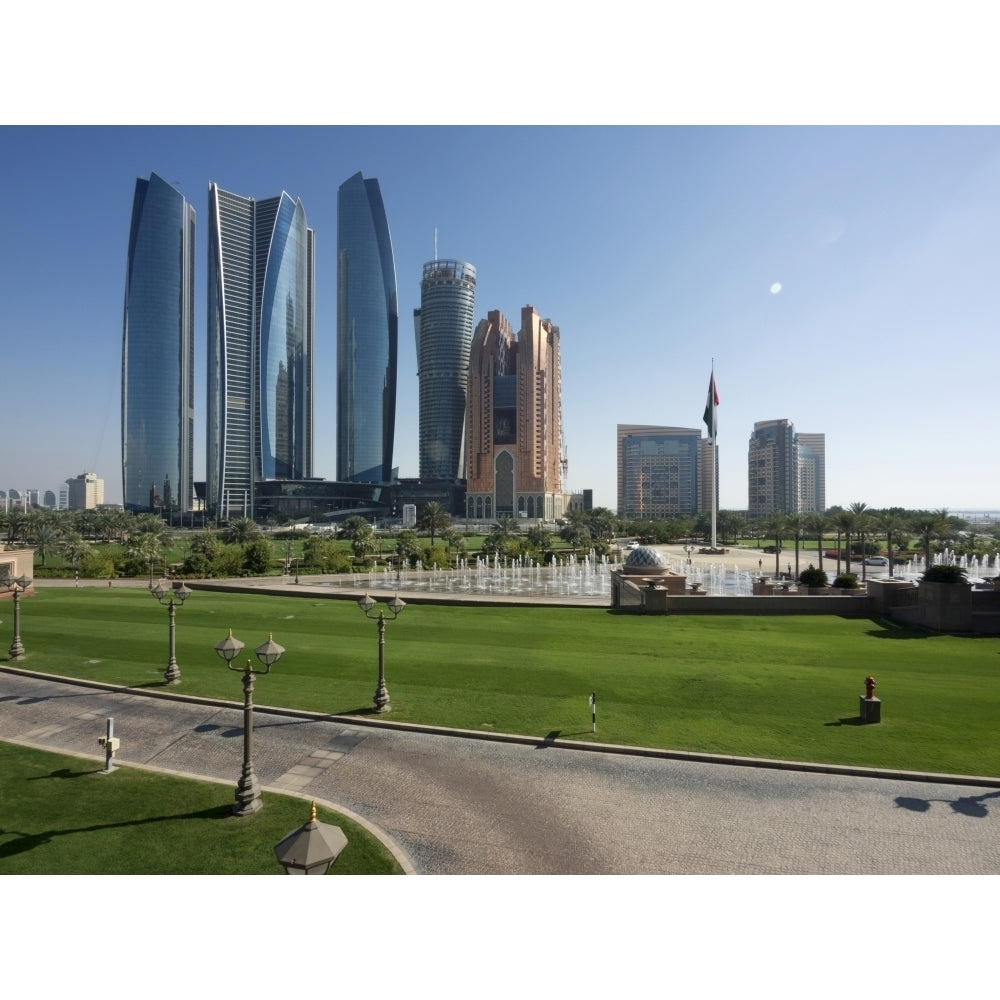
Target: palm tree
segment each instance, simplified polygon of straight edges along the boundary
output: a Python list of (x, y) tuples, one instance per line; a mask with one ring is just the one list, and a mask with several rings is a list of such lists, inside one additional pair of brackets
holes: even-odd
[(60, 546), (63, 556), (77, 571), (89, 552), (91, 547), (79, 533), (72, 532), (65, 535)]
[(889, 563), (889, 577), (894, 576), (894, 558), (893, 539), (898, 537), (903, 532), (906, 522), (894, 509), (887, 509), (874, 514), (874, 520), (878, 530), (886, 536), (887, 551)]
[(111, 509), (102, 509), (97, 511), (95, 519), (101, 539), (106, 542), (121, 541), (127, 529), (128, 517), (124, 512)]
[(948, 513), (946, 509), (938, 511), (921, 511), (912, 517), (910, 524), (911, 529), (922, 537), (925, 562), (925, 570), (931, 566), (931, 560), (932, 538), (943, 533), (948, 527)]
[(154, 573), (154, 564), (158, 565), (162, 556), (163, 548), (157, 534), (152, 532), (144, 532), (139, 534), (135, 534), (130, 537), (126, 545), (126, 553), (137, 561), (149, 566), (150, 577), (149, 581), (152, 588)]
[(236, 517), (230, 519), (228, 527), (224, 534), (225, 541), (229, 543), (243, 544), (261, 537), (262, 532), (260, 527), (252, 518)]
[(378, 545), (373, 529), (370, 523), (359, 515), (352, 515), (344, 522), (344, 536), (351, 540), (353, 553), (358, 558), (362, 558), (375, 551)]
[(785, 532), (787, 519), (785, 514), (779, 513), (775, 513), (766, 520), (763, 527), (769, 537), (773, 537), (775, 541), (775, 578), (780, 577), (780, 564), (781, 542)]
[(132, 516), (129, 530), (129, 534), (141, 534), (145, 533), (152, 534), (159, 538), (164, 545), (172, 545), (172, 540), (169, 526), (162, 518), (155, 514), (144, 512)]
[(514, 517), (509, 514), (502, 514), (497, 517), (493, 532), (505, 540), (513, 535), (517, 533), (517, 523)]
[(828, 524), (826, 516), (820, 512), (814, 512), (806, 516), (805, 523), (806, 530), (815, 535), (817, 539), (818, 557), (818, 569), (823, 572), (823, 559), (824, 537)]
[(795, 571), (794, 578), (798, 580), (799, 572), (799, 555), (804, 526), (804, 518), (802, 514), (795, 513), (787, 516), (785, 523), (787, 532), (791, 535), (794, 542), (795, 562)]
[(716, 524), (718, 537), (724, 542), (738, 543), (740, 532), (744, 524), (744, 518), (735, 511), (722, 510), (717, 512)]
[(436, 532), (446, 530), (450, 525), (450, 514), (437, 502), (431, 501), (423, 506), (418, 517), (417, 526), (420, 530), (429, 532), (431, 548), (433, 548)]
[(865, 536), (866, 532), (869, 528), (870, 519), (866, 513), (868, 509), (867, 503), (861, 502), (855, 502), (850, 505), (849, 511), (855, 516), (854, 530), (859, 534), (861, 544), (862, 580), (866, 580), (866, 561)]
[(449, 525), (441, 534), (442, 540), (450, 552), (453, 548), (457, 551), (463, 551), (465, 547), (463, 534)]
[(582, 520), (576, 519), (571, 519), (563, 527), (560, 531), (560, 538), (569, 544), (574, 551), (590, 544), (591, 538), (590, 530)]
[(603, 507), (598, 507), (589, 512), (587, 519), (592, 537), (608, 541), (614, 537), (618, 521), (616, 516), (610, 509)]
[(59, 527), (50, 516), (36, 517), (30, 531), (31, 543), (41, 559), (41, 566), (44, 567), (47, 554), (58, 545), (63, 536)]
[(7, 531), (7, 542), (13, 544), (26, 533), (30, 522), (29, 516), (25, 511), (17, 509), (13, 509), (8, 511), (5, 519)]
[(849, 575), (851, 571), (851, 537), (856, 521), (856, 515), (851, 511), (842, 511), (836, 515), (835, 520), (838, 530), (838, 576), (840, 575), (839, 538), (840, 533), (843, 533), (845, 540), (845, 550), (846, 566), (844, 572)]
[(404, 529), (399, 534), (396, 539), (395, 551), (398, 556), (409, 564), (419, 553), (420, 549), (419, 543), (415, 531), (408, 529)]

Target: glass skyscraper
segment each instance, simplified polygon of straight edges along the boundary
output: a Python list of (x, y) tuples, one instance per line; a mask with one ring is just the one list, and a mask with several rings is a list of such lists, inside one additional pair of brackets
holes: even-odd
[(127, 510), (139, 511), (183, 512), (191, 509), (193, 501), (194, 262), (195, 213), (182, 194), (153, 172), (148, 180), (136, 179), (127, 258), (124, 304), (121, 401), (123, 502)]
[(342, 184), (338, 191), (337, 255), (337, 480), (343, 482), (390, 482), (392, 473), (397, 378), (398, 314), (395, 268), (390, 234), (378, 180), (365, 180), (360, 171)]
[(689, 428), (649, 425), (619, 425), (617, 429), (618, 449), (618, 513), (621, 518), (659, 520), (696, 514), (699, 508), (701, 432), (700, 428)]
[(471, 264), (454, 260), (435, 260), (424, 264), (421, 286), (421, 307), (414, 312), (419, 388), (419, 474), (421, 479), (457, 479), (462, 476), (464, 463), (463, 449), (469, 359), (474, 320), (476, 269)]
[(794, 426), (790, 420), (781, 419), (755, 422), (748, 449), (748, 516), (752, 518), (796, 513), (798, 508), (797, 458)]
[(222, 519), (254, 515), (254, 484), (260, 480), (303, 479), (313, 476), (313, 379), (315, 284), (314, 232), (308, 228), (303, 204), (285, 194), (260, 201), (223, 191), (214, 182), (209, 188), (207, 484), (206, 497), (209, 510)]

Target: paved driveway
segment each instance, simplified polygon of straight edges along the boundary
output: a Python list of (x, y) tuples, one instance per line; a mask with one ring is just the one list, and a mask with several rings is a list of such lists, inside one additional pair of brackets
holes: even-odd
[[(255, 766), (265, 787), (295, 791), (353, 811), (388, 834), (422, 874), (667, 874), (1000, 874), (1000, 788), (823, 774), (590, 752), (403, 731), (258, 711), (255, 716)], [(242, 713), (239, 709), (95, 689), (0, 671), (0, 738), (99, 757), (105, 717), (114, 716), (122, 761), (237, 782), (242, 758)]]

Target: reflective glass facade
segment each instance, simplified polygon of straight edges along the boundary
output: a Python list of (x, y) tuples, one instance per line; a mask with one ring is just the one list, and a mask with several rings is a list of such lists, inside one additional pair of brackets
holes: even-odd
[(127, 257), (123, 325), (122, 382), (122, 452), (123, 502), (126, 509), (137, 511), (160, 510), (166, 512), (191, 510), (193, 500), (194, 260), (195, 212), (181, 193), (153, 172), (148, 180), (136, 180)]
[(269, 479), (304, 479), (312, 476), (313, 436), (313, 359), (315, 299), (314, 232), (307, 227), (303, 205), (286, 195), (260, 201), (228, 193), (211, 184), (209, 194), (207, 505), (218, 517), (254, 516), (254, 484)]
[(619, 516), (624, 518), (653, 520), (692, 515), (698, 512), (699, 484), (699, 457), (701, 432), (699, 428), (651, 427), (619, 425), (618, 432), (619, 462)]
[(748, 453), (748, 517), (768, 517), (778, 513), (789, 514), (797, 512), (798, 475), (794, 425), (788, 419), (756, 422), (750, 439)]
[(825, 488), (825, 434), (798, 432), (796, 438), (798, 457), (798, 472), (799, 484), (798, 509), (800, 513), (826, 511)]
[(435, 260), (424, 265), (421, 286), (421, 308), (414, 312), (419, 388), (419, 473), (421, 479), (457, 479), (463, 475), (463, 449), (469, 357), (473, 328), (475, 300), (476, 270), (473, 265), (455, 260)]
[(342, 184), (338, 190), (337, 327), (337, 480), (344, 482), (388, 482), (392, 475), (397, 375), (398, 335), (398, 309), (394, 260), (388, 223), (377, 179), (364, 179), (360, 171)]

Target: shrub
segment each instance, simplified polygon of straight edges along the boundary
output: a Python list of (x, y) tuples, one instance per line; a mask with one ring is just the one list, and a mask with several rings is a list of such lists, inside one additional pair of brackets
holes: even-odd
[(421, 549), (420, 558), (424, 568), (440, 568), (447, 569), (453, 564), (453, 560), (443, 546), (435, 544), (433, 547), (429, 546), (425, 546)]
[(103, 552), (97, 549), (91, 549), (84, 556), (80, 570), (81, 578), (100, 579), (113, 576), (114, 566), (112, 558), (107, 552)]
[(828, 586), (828, 578), (826, 572), (816, 568), (811, 563), (808, 568), (801, 572), (799, 578), (799, 583), (808, 587), (824, 587)]
[(858, 589), (859, 587), (857, 576), (851, 573), (842, 573), (835, 578), (833, 582), (833, 587), (844, 589)]
[(262, 538), (258, 538), (245, 543), (243, 547), (243, 568), (252, 575), (265, 575), (270, 571), (273, 555), (271, 545), (268, 541)]
[(931, 565), (920, 578), (926, 582), (934, 582), (952, 584), (959, 584), (967, 582), (966, 570), (961, 566), (954, 564)]

